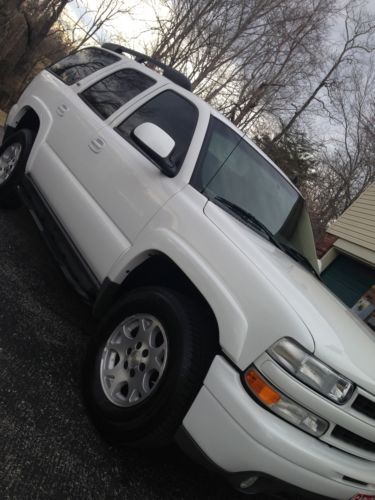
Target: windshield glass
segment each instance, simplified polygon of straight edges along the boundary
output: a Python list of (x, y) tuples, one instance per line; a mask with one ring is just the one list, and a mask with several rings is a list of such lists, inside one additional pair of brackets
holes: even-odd
[(303, 200), (299, 194), (287, 180), (279, 173), (277, 169), (260, 154), (245, 140), (234, 131), (219, 120), (212, 118), (209, 130), (203, 147), (195, 180), (201, 192), (214, 202), (218, 198), (225, 199), (238, 206), (255, 217), (268, 228), (271, 233), (284, 241), (289, 239), (294, 231), (303, 207)]

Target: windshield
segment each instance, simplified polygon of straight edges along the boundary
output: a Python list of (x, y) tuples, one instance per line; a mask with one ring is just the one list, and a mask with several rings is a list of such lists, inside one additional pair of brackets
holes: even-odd
[(238, 134), (219, 120), (212, 118), (209, 130), (203, 147), (195, 180), (199, 185), (200, 191), (213, 201), (222, 198), (238, 206), (255, 217), (274, 235), (285, 241), (290, 238), (298, 221), (300, 213), (303, 209), (303, 200), (296, 189), (281, 175), (279, 171)]

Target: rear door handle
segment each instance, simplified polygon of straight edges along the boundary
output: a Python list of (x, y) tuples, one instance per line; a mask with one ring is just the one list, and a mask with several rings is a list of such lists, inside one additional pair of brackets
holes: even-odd
[(91, 140), (89, 144), (89, 148), (95, 153), (99, 153), (104, 147), (105, 146), (105, 142), (102, 138), (98, 137), (96, 138)]

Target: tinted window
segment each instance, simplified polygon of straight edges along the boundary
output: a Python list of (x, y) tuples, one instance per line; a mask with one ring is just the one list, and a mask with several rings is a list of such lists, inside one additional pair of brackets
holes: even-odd
[(80, 94), (83, 100), (89, 104), (92, 109), (105, 119), (122, 106), (134, 97), (154, 84), (155, 80), (133, 69), (125, 69), (110, 75), (87, 89)]
[(239, 206), (256, 217), (260, 221), (274, 234), (279, 232), (290, 233), (290, 224), (296, 224), (302, 200), (298, 193), (282, 175), (272, 165), (238, 134), (217, 119), (212, 119), (210, 127), (201, 155), (199, 164), (194, 181), (198, 188), (214, 201), (217, 196), (223, 198)]
[(120, 58), (114, 54), (95, 48), (87, 48), (69, 56), (56, 63), (49, 68), (50, 71), (68, 85), (72, 85), (76, 83), (80, 80), (105, 67), (120, 60)]
[(149, 101), (145, 104), (118, 126), (117, 130), (124, 138), (132, 142), (132, 131), (139, 125), (146, 122), (150, 122), (160, 127), (174, 139), (176, 146), (170, 158), (179, 169), (183, 162), (190, 144), (196, 125), (198, 118), (198, 111), (194, 105), (179, 95), (172, 91), (165, 91)]

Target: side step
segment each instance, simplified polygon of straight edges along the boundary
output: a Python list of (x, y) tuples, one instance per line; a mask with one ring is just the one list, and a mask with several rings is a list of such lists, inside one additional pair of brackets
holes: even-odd
[(82, 257), (67, 233), (54, 214), (48, 204), (32, 181), (29, 176), (25, 176), (19, 188), (19, 194), (22, 201), (30, 212), (34, 220), (44, 239), (66, 278), (80, 296), (89, 304), (93, 304), (98, 293), (100, 284), (89, 267)]

